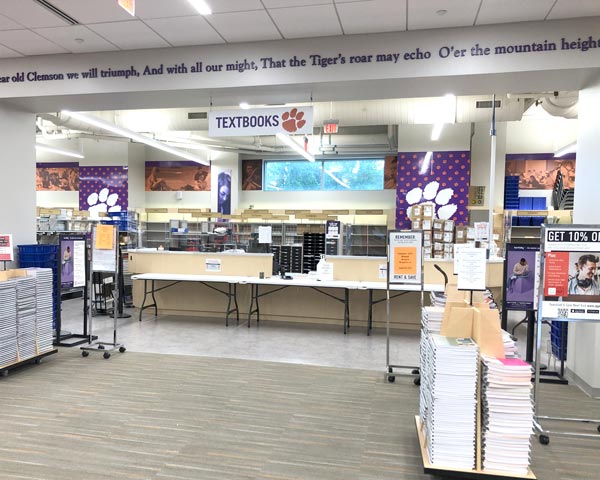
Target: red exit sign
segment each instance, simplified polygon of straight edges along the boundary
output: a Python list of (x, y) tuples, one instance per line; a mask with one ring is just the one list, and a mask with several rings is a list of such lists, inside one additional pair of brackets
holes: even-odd
[(119, 5), (129, 13), (130, 15), (135, 16), (135, 0), (117, 0)]
[(324, 133), (327, 134), (334, 134), (338, 133), (338, 122), (336, 121), (327, 121), (329, 122), (324, 122)]

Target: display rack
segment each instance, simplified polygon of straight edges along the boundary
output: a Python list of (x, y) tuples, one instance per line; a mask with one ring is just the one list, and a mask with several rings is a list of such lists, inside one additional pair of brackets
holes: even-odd
[[(573, 295), (568, 290), (569, 268), (571, 268), (572, 252), (576, 258), (582, 254), (592, 254), (596, 256), (600, 251), (600, 225), (543, 225), (541, 229), (540, 282), (536, 336), (534, 390), (535, 414), (535, 425), (539, 441), (543, 445), (549, 444), (551, 435), (588, 439), (600, 439), (600, 419), (570, 418), (540, 415), (541, 397), (539, 388), (541, 374), (540, 369), (541, 361), (542, 323), (546, 321), (556, 322), (560, 325), (565, 322), (584, 323), (600, 323), (600, 306), (595, 295), (589, 301), (585, 300), (586, 295)], [(543, 428), (541, 420), (576, 423), (597, 424), (597, 433), (583, 433), (557, 429), (551, 430)], [(563, 272), (555, 259), (558, 256), (565, 258), (565, 253), (568, 259), (565, 266), (567, 270)], [(552, 290), (557, 288), (557, 274), (560, 281), (562, 273), (564, 291)], [(546, 264), (548, 264), (552, 275), (546, 275)], [(550, 252), (554, 256), (550, 264), (547, 256)]]
[[(422, 311), (424, 304), (424, 279), (423, 256), (423, 231), (409, 230), (392, 230), (387, 233), (387, 264), (386, 287), (386, 371), (385, 376), (388, 382), (394, 382), (397, 375), (410, 376), (419, 375), (419, 367), (415, 366), (395, 365), (390, 363), (390, 298), (390, 284), (399, 285), (406, 284), (420, 286), (420, 305)], [(417, 386), (420, 378), (416, 377), (414, 381)], [(410, 373), (402, 372), (410, 369)]]

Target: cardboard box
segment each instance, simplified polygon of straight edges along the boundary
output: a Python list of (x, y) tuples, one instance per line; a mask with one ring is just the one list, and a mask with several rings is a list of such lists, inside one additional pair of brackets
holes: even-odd
[(422, 221), (419, 217), (419, 219), (413, 219), (412, 222), (412, 230), (421, 230), (422, 226)]
[(422, 229), (425, 230), (431, 230), (432, 226), (432, 221), (431, 219), (423, 218), (422, 223)]
[(458, 243), (466, 243), (467, 241), (467, 227), (462, 226), (458, 226), (456, 227), (455, 238), (455, 242)]
[(454, 230), (454, 221), (452, 220), (444, 220), (443, 223), (443, 230), (446, 232), (453, 232)]
[(437, 242), (442, 242), (444, 237), (444, 232), (436, 230), (434, 230), (433, 233), (433, 240)]
[(453, 243), (454, 241), (454, 236), (453, 232), (449, 232), (445, 231), (443, 233), (443, 241), (447, 243)]
[(422, 217), (425, 218), (433, 219), (434, 218), (435, 208), (433, 203), (426, 203), (421, 205), (422, 207)]
[(413, 219), (420, 218), (422, 215), (422, 206), (420, 205), (413, 205), (411, 209), (410, 218)]
[(438, 219), (434, 219), (433, 222), (433, 229), (436, 230), (440, 230), (440, 231), (444, 229), (444, 220)]

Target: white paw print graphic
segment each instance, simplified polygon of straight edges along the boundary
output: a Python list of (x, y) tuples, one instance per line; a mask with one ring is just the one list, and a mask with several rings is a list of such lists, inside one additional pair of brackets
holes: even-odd
[(412, 206), (427, 203), (433, 204), (435, 208), (436, 217), (440, 219), (450, 219), (458, 209), (457, 205), (453, 203), (448, 203), (452, 198), (455, 191), (451, 188), (446, 188), (439, 190), (440, 183), (436, 181), (432, 181), (427, 184), (423, 190), (419, 187), (414, 188), (407, 192), (405, 198), (408, 206), (406, 213), (409, 218), (412, 210)]
[(91, 215), (97, 215), (98, 213), (117, 212), (121, 212), (121, 206), (117, 205), (118, 195), (116, 192), (111, 194), (108, 188), (103, 188), (98, 193), (94, 192), (89, 195), (87, 199), (88, 209)]

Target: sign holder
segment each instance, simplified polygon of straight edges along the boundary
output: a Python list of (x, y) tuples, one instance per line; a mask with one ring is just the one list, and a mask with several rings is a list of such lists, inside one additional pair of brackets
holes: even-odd
[[(568, 437), (600, 439), (600, 435), (559, 430), (547, 430), (542, 427), (540, 420), (586, 423), (596, 423), (598, 432), (600, 432), (600, 419), (569, 418), (546, 416), (540, 414), (541, 395), (539, 389), (542, 334), (542, 325), (543, 321), (564, 322), (600, 322), (600, 296), (593, 289), (598, 289), (598, 280), (593, 276), (586, 282), (578, 283), (578, 277), (586, 272), (586, 266), (593, 259), (597, 259), (600, 252), (600, 225), (545, 225), (541, 227), (540, 280), (535, 357), (534, 396), (535, 411), (534, 424), (540, 444), (547, 445), (550, 440), (549, 434)], [(592, 290), (591, 293), (577, 291), (582, 285), (585, 290)], [(577, 271), (573, 271), (575, 264), (574, 260), (578, 262)], [(578, 264), (582, 260), (587, 260), (583, 265)]]
[[(387, 245), (386, 307), (386, 377), (388, 382), (394, 382), (397, 375), (411, 376), (420, 374), (419, 367), (414, 366), (394, 365), (390, 363), (390, 285), (416, 285), (420, 287), (420, 302), (422, 311), (424, 304), (424, 291), (423, 246), (423, 231), (401, 230), (388, 230)], [(394, 369), (410, 370), (410, 373), (399, 373)], [(420, 379), (416, 377), (415, 383)]]
[(13, 243), (12, 234), (0, 234), (0, 260), (3, 264), (3, 270), (6, 271), (8, 262), (14, 262), (14, 247)]
[(99, 341), (93, 339), (92, 310), (92, 304), (88, 294), (88, 302), (86, 305), (87, 317), (89, 320), (89, 336), (87, 345), (81, 347), (83, 357), (87, 357), (90, 351), (103, 352), (104, 359), (109, 359), (112, 351), (118, 351), (123, 354), (126, 350), (124, 344), (117, 343), (117, 330), (118, 310), (116, 307), (120, 294), (119, 281), (119, 256), (118, 228), (113, 225), (107, 225), (99, 224), (92, 227), (91, 255), (88, 282), (88, 292), (90, 292), (93, 284), (93, 272), (106, 272), (113, 273), (115, 278), (115, 283), (112, 293), (115, 304), (113, 311), (114, 324), (113, 331), (113, 342), (107, 342)]

